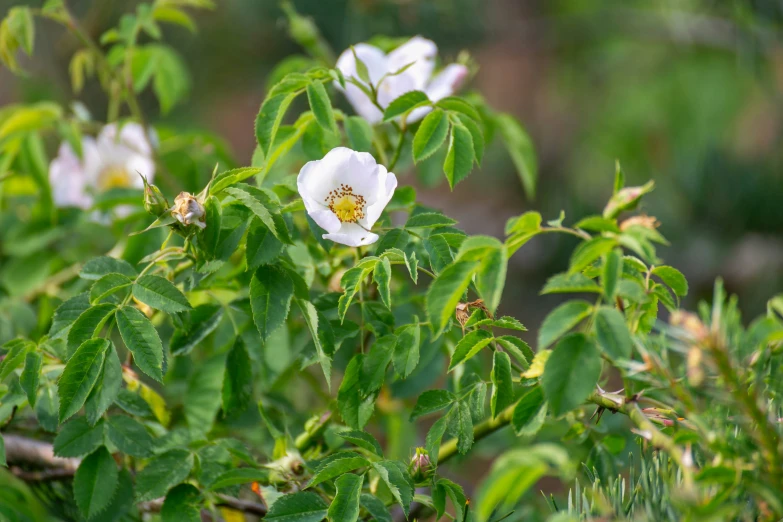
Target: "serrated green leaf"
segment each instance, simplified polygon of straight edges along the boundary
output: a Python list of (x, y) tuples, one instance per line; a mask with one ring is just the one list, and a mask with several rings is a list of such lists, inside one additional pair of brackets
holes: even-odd
[(361, 506), (365, 508), (373, 519), (377, 522), (392, 522), (392, 517), (383, 501), (376, 497), (366, 493), (361, 494), (360, 502)]
[(75, 501), (83, 516), (88, 519), (94, 517), (109, 506), (117, 490), (119, 474), (117, 465), (109, 452), (105, 448), (101, 447), (82, 461), (74, 476), (73, 487)]
[(226, 188), (225, 192), (238, 200), (257, 216), (260, 220), (276, 238), (285, 243), (291, 242), (287, 232), (283, 226), (279, 226), (273, 215), (280, 213), (276, 203), (269, 198), (268, 194), (257, 188), (242, 184), (235, 186)]
[(329, 506), (318, 494), (307, 491), (305, 492), (299, 492), (282, 496), (272, 505), (264, 519), (267, 522), (322, 522), (326, 517)]
[(122, 382), (122, 367), (118, 356), (114, 348), (109, 348), (105, 356), (101, 373), (84, 405), (85, 413), (88, 421), (91, 425), (95, 424), (114, 402), (120, 390)]
[(395, 249), (404, 250), (410, 241), (410, 236), (408, 232), (403, 229), (395, 228), (390, 230), (383, 235), (377, 244), (376, 253), (378, 256), (387, 250), (397, 248)]
[(384, 257), (376, 264), (373, 273), (373, 280), (376, 284), (382, 301), (387, 308), (391, 309), (391, 294), (390, 290), (391, 276), (391, 264), (388, 258)]
[(49, 336), (51, 339), (62, 338), (66, 338), (69, 330), (74, 321), (76, 321), (80, 315), (90, 307), (89, 295), (85, 292), (69, 299), (62, 303), (57, 309), (54, 314), (51, 326), (49, 330)]
[(625, 322), (625, 318), (621, 312), (616, 309), (603, 306), (599, 308), (595, 316), (594, 325), (599, 346), (611, 359), (616, 360), (622, 358), (629, 358), (631, 354), (633, 342), (628, 328)]
[(463, 401), (458, 403), (454, 410), (454, 416), (452, 422), (458, 438), (457, 448), (459, 453), (464, 455), (469, 451), (473, 444), (474, 440), (473, 423), (470, 408), (467, 402)]
[(156, 330), (148, 318), (136, 308), (129, 306), (124, 306), (117, 311), (116, 316), (117, 323), (120, 334), (126, 346), (133, 354), (135, 364), (147, 375), (158, 381), (162, 381), (163, 375), (162, 371), (163, 355), (163, 349), (161, 341)]
[(363, 475), (346, 474), (335, 480), (336, 494), (328, 510), (327, 516), (328, 522), (355, 522), (358, 520), (360, 511), (360, 501), (361, 491), (364, 479)]
[(688, 292), (688, 284), (686, 279), (680, 271), (670, 266), (657, 266), (651, 270), (652, 274), (658, 277), (667, 285), (672, 289), (677, 296), (682, 297), (686, 296)]
[(479, 266), (478, 262), (457, 261), (444, 269), (434, 281), (427, 292), (426, 303), (427, 312), (435, 337), (439, 336), (453, 316), (457, 305), (467, 289), (475, 271)]
[(79, 276), (84, 279), (97, 281), (104, 276), (111, 273), (116, 273), (124, 275), (131, 279), (135, 279), (137, 275), (136, 271), (127, 261), (106, 256), (94, 258), (86, 262), (80, 271)]
[(518, 436), (523, 435), (533, 436), (540, 428), (540, 424), (536, 426), (536, 421), (540, 414), (541, 410), (545, 408), (545, 401), (542, 386), (535, 386), (523, 395), (515, 407), (512, 416), (512, 424), (515, 431)]
[(452, 226), (458, 222), (438, 212), (431, 212), (429, 213), (422, 213), (411, 216), (408, 220), (405, 225), (406, 228), (431, 228)]
[(105, 422), (105, 428), (107, 437), (118, 450), (128, 455), (141, 458), (146, 458), (152, 455), (155, 443), (152, 437), (142, 424), (130, 417), (122, 415), (115, 415), (108, 418)]
[(211, 491), (218, 490), (223, 488), (255, 482), (267, 483), (269, 481), (270, 469), (242, 468), (235, 468), (227, 471), (218, 476), (210, 486)]
[(563, 338), (556, 346), (546, 363), (542, 379), (542, 384), (545, 395), (553, 414), (558, 416), (568, 412), (581, 405), (594, 390), (601, 373), (601, 361), (600, 354), (591, 340), (581, 333), (575, 333)]
[(337, 433), (339, 436), (348, 442), (371, 452), (379, 456), (383, 457), (383, 452), (381, 447), (377, 440), (371, 435), (363, 431), (355, 430), (348, 430)]
[(194, 486), (190, 484), (180, 484), (169, 491), (165, 499), (161, 509), (161, 518), (162, 522), (202, 522), (201, 511), (203, 499), (198, 489)]
[(472, 137), (469, 130), (465, 126), (461, 124), (452, 124), (447, 155), (443, 167), (449, 186), (453, 189), (456, 184), (468, 176), (472, 169), (475, 158), (474, 147)]
[(135, 298), (153, 308), (169, 313), (175, 313), (190, 310), (192, 307), (183, 293), (168, 280), (160, 276), (147, 274), (137, 279), (133, 286), (132, 294)]
[(405, 465), (398, 461), (386, 460), (372, 463), (372, 466), (390, 490), (395, 500), (402, 508), (404, 513), (408, 515), (414, 492), (414, 485)]
[(593, 293), (600, 293), (601, 289), (592, 279), (580, 273), (571, 274), (563, 273), (550, 277), (544, 287), (541, 291), (541, 295), (559, 293), (580, 293), (584, 292)]
[(103, 444), (104, 438), (104, 428), (102, 422), (92, 427), (87, 421), (85, 417), (77, 417), (63, 425), (53, 444), (53, 451), (56, 456), (65, 458), (72, 457), (80, 457), (90, 454)]
[(410, 91), (393, 100), (386, 108), (383, 115), (383, 121), (389, 121), (406, 113), (416, 107), (428, 103), (429, 99), (425, 93), (421, 91)]
[(113, 273), (105, 275), (96, 281), (92, 286), (90, 290), (90, 302), (96, 304), (117, 292), (127, 288), (132, 284), (132, 280), (123, 274)]
[(436, 109), (428, 114), (421, 123), (414, 137), (413, 144), (413, 158), (416, 163), (429, 157), (437, 151), (445, 141), (448, 134), (449, 123), (445, 113), (441, 109)]
[(354, 429), (361, 430), (367, 423), (374, 409), (375, 399), (374, 394), (366, 398), (363, 392), (362, 378), (364, 354), (355, 354), (348, 365), (338, 392), (338, 408), (343, 419), (348, 426)]
[(0, 382), (4, 380), (20, 366), (22, 365), (26, 358), (28, 351), (34, 349), (35, 345), (29, 341), (21, 339), (15, 339), (3, 345), (3, 349), (8, 350), (0, 364)]
[(592, 311), (592, 305), (586, 301), (578, 300), (573, 300), (562, 304), (549, 313), (542, 323), (538, 336), (538, 351), (542, 350), (546, 348), (589, 315)]
[(490, 403), (492, 416), (494, 419), (502, 410), (514, 403), (514, 395), (511, 371), (511, 363), (508, 353), (497, 351), (494, 354), (493, 368), (491, 374), (491, 379), (493, 386)]
[(348, 309), (354, 297), (358, 293), (363, 280), (374, 270), (374, 265), (371, 264), (366, 266), (356, 266), (346, 271), (341, 278), (341, 285), (343, 289), (343, 295), (339, 298), (338, 305), (338, 315), (341, 322), (343, 322)]
[(344, 121), (345, 132), (351, 149), (360, 152), (370, 152), (372, 148), (373, 132), (371, 127), (364, 118), (356, 116), (349, 116)]
[(318, 467), (315, 471), (312, 478), (306, 487), (311, 488), (325, 481), (330, 480), (345, 474), (350, 471), (369, 466), (370, 462), (363, 457), (355, 455), (347, 454), (347, 456), (335, 458)]
[(416, 323), (405, 326), (398, 334), (394, 350), (393, 361), (395, 370), (398, 376), (404, 379), (408, 377), (416, 368), (419, 362), (420, 350), (420, 327), (416, 318)]
[(420, 394), (410, 416), (410, 421), (413, 421), (419, 417), (446, 408), (455, 402), (457, 398), (454, 394), (447, 390), (428, 390)]
[(306, 90), (309, 104), (318, 125), (328, 132), (336, 133), (337, 129), (333, 109), (327, 92), (322, 82), (317, 81), (308, 84)]
[(86, 341), (95, 337), (110, 318), (116, 309), (114, 304), (105, 303), (94, 306), (88, 309), (79, 316), (69, 329), (66, 346), (68, 358), (72, 356), (76, 349)]
[(41, 354), (35, 351), (29, 351), (26, 355), (24, 368), (20, 377), (20, 384), (27, 396), (29, 405), (34, 408), (36, 402), (42, 365), (42, 358)]
[(262, 265), (269, 264), (279, 257), (283, 250), (284, 244), (271, 233), (267, 227), (256, 218), (248, 233), (247, 237), (245, 254), (247, 265), (247, 269), (253, 271)]
[(222, 397), (222, 408), (227, 414), (244, 411), (253, 401), (253, 375), (252, 364), (242, 337), (237, 337), (226, 359), (226, 370), (223, 382)]
[(535, 198), (538, 173), (537, 159), (532, 141), (527, 133), (515, 118), (506, 114), (501, 114), (495, 117), (495, 121), (505, 146), (514, 164), (528, 198)]
[(111, 344), (107, 339), (91, 339), (82, 344), (67, 363), (58, 382), (58, 393), (60, 401), (59, 414), (59, 420), (62, 422), (78, 412), (81, 408), (98, 379), (106, 352)]
[(476, 162), (480, 165), (484, 156), (485, 146), (484, 132), (477, 121), (465, 114), (460, 114), (459, 117), (460, 122), (468, 129), (472, 137), (472, 141), (474, 149), (474, 154)]
[(187, 478), (194, 465), (194, 455), (188, 451), (180, 449), (175, 449), (167, 452), (150, 461), (145, 468), (138, 473), (136, 479), (136, 498), (138, 502), (151, 500), (166, 495), (169, 489), (182, 482)]
[(513, 336), (501, 336), (495, 338), (495, 341), (503, 347), (506, 351), (510, 353), (523, 368), (527, 369), (530, 365), (534, 357), (534, 353), (528, 344), (523, 340)]
[(463, 337), (456, 346), (449, 365), (448, 371), (452, 371), (457, 366), (461, 363), (467, 361), (478, 353), (492, 342), (494, 338), (490, 332), (481, 329), (477, 329), (470, 332)]
[(221, 394), (225, 372), (225, 364), (226, 354), (218, 353), (202, 362), (191, 376), (188, 382), (184, 407), (185, 418), (192, 437), (197, 438), (205, 436), (212, 428), (216, 416), (220, 408), (221, 402)]
[(284, 324), (288, 315), (290, 304), (294, 294), (294, 284), (288, 272), (275, 266), (261, 266), (255, 273), (251, 281), (250, 290), (250, 301), (254, 322), (261, 336), (265, 341), (276, 330)]
[(586, 268), (599, 258), (613, 250), (618, 242), (613, 238), (599, 236), (591, 239), (580, 244), (574, 252), (571, 257), (569, 269), (569, 273), (577, 273)]
[(256, 119), (255, 128), (256, 137), (259, 145), (264, 153), (264, 157), (269, 157), (272, 147), (284, 116), (290, 105), (293, 101), (303, 90), (297, 90), (293, 92), (282, 92), (277, 94), (273, 94), (264, 100)]
[(319, 362), (329, 390), (331, 391), (331, 357), (335, 350), (335, 344), (334, 333), (328, 320), (317, 310), (313, 304), (308, 301), (301, 299), (297, 299), (296, 301), (304, 317), (311, 334), (316, 350)]

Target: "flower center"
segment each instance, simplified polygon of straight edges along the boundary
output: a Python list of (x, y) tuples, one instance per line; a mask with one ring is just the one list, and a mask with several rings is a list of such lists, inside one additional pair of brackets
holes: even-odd
[(339, 188), (331, 191), (326, 199), (326, 203), (329, 208), (338, 218), (342, 223), (354, 223), (364, 217), (365, 200), (363, 196), (355, 194), (352, 188), (342, 183)]
[(97, 186), (102, 191), (114, 188), (123, 188), (131, 186), (131, 181), (128, 172), (124, 167), (114, 165), (110, 165), (105, 168), (99, 173)]

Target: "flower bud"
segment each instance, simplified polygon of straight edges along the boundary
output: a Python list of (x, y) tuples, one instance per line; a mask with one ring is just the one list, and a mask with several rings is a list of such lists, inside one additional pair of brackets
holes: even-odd
[(195, 225), (203, 230), (206, 226), (204, 218), (205, 214), (205, 210), (202, 204), (192, 194), (185, 192), (181, 192), (175, 199), (174, 206), (171, 211), (172, 215), (182, 224), (186, 226), (191, 225)]
[(435, 471), (435, 467), (431, 461), (428, 453), (424, 448), (418, 447), (409, 465), (409, 472), (413, 480), (417, 484), (421, 484), (427, 482), (433, 475)]
[(311, 18), (302, 16), (298, 13), (290, 2), (284, 2), (281, 6), (287, 16), (289, 24), (289, 32), (292, 39), (304, 47), (309, 48), (318, 44), (319, 36), (318, 30)]
[(641, 215), (633, 216), (622, 221), (620, 225), (620, 230), (625, 231), (634, 226), (638, 226), (646, 229), (655, 230), (660, 226), (660, 222), (653, 216)]
[(638, 204), (642, 196), (652, 191), (655, 183), (651, 181), (644, 185), (637, 187), (627, 187), (620, 190), (614, 194), (606, 206), (603, 212), (603, 217), (609, 219), (615, 219), (621, 212), (634, 209)]
[(167, 211), (171, 207), (163, 194), (157, 186), (148, 183), (146, 178), (142, 177), (144, 184), (144, 208), (151, 214), (157, 217), (159, 217)]

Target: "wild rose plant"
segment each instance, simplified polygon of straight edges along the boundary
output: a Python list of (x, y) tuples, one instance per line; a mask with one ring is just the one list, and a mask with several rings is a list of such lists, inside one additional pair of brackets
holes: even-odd
[[(96, 82), (106, 92), (108, 122), (94, 121), (81, 106), (41, 102), (0, 109), (1, 301), (0, 344), (0, 519), (33, 520), (30, 503), (53, 520), (249, 520), (335, 522), (410, 520), (779, 520), (783, 515), (780, 381), (783, 299), (772, 297), (767, 314), (745, 325), (718, 281), (711, 306), (703, 303), (696, 314), (679, 308), (689, 288), (684, 275), (657, 257), (668, 224), (636, 211), (654, 185), (628, 187), (618, 164), (602, 215), (549, 219), (532, 209), (508, 221), (503, 238), (467, 234), (443, 212), (418, 204), (412, 178), (423, 167), (439, 169), (452, 189), (489, 155), (509, 154), (529, 198), (534, 196), (538, 169), (532, 143), (516, 119), (493, 110), (468, 84), (476, 69), (464, 55), (454, 62), (424, 36), (355, 44), (336, 57), (312, 22), (284, 3), (290, 34), (310, 55), (282, 62), (260, 104), (255, 126), (257, 148), (250, 166), (238, 166), (206, 137), (191, 141), (150, 121), (137, 97), (152, 89), (163, 115), (186, 100), (188, 73), (175, 50), (162, 41), (161, 24), (192, 25), (191, 10), (215, 8), (209, 0), (160, 0), (140, 4), (94, 42), (61, 0), (49, 0), (40, 8), (12, 7), (0, 25), (0, 57), (8, 68), (19, 73), (18, 53), (31, 54), (38, 23), (60, 23), (82, 47), (73, 54), (70, 70), (75, 98), (86, 82)], [(543, 234), (562, 234), (576, 246), (565, 271), (553, 274), (540, 293), (565, 296), (532, 336), (503, 300), (509, 259)], [(565, 495), (537, 495), (546, 476), (576, 488)], [(478, 453), (493, 463), (487, 468), (469, 460)]]

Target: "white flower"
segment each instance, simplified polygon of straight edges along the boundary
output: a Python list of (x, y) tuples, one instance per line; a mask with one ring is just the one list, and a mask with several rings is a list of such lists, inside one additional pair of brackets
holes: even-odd
[(309, 162), (302, 167), (297, 179), (298, 189), (309, 215), (319, 226), (327, 231), (322, 237), (352, 247), (371, 244), (378, 240), (378, 236), (370, 231), (391, 198), (397, 185), (396, 176), (388, 171), (383, 165), (379, 165), (369, 153), (357, 152), (344, 147), (338, 147), (331, 150), (323, 159)]
[(141, 125), (134, 123), (127, 123), (118, 133), (116, 124), (106, 125), (95, 139), (88, 137), (82, 138), (82, 157), (81, 161), (67, 142), (62, 142), (57, 157), (50, 163), (49, 176), (54, 202), (59, 207), (75, 206), (84, 209), (91, 208), (95, 194), (114, 188), (134, 188), (143, 189), (144, 185), (139, 173), (152, 182), (155, 170), (151, 147)]
[[(367, 67), (371, 83), (376, 87), (378, 95), (378, 104), (385, 109), (394, 100), (406, 92), (417, 90), (425, 92), (431, 101), (436, 102), (453, 94), (462, 84), (468, 75), (468, 69), (464, 65), (456, 64), (447, 65), (436, 77), (432, 78), (437, 50), (435, 43), (417, 35), (387, 55), (374, 46), (362, 43), (354, 46), (355, 54)], [(372, 124), (382, 121), (382, 113), (372, 101), (358, 86), (348, 83), (344, 91), (349, 101), (359, 115)], [(337, 67), (346, 78), (352, 78), (365, 85), (357, 73), (356, 62), (352, 49), (348, 49), (342, 53), (337, 62)], [(426, 115), (431, 109), (425, 107), (413, 110), (406, 120), (413, 123)], [(401, 73), (393, 76), (384, 76), (398, 71), (409, 64), (413, 64)]]
[(171, 211), (172, 215), (182, 224), (187, 226), (192, 224), (202, 229), (206, 228), (206, 223), (204, 222), (205, 210), (203, 206), (192, 194), (186, 192), (182, 192), (174, 199), (174, 206)]

